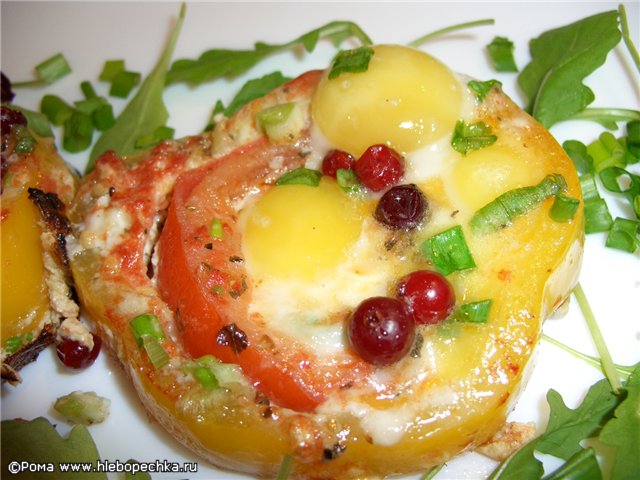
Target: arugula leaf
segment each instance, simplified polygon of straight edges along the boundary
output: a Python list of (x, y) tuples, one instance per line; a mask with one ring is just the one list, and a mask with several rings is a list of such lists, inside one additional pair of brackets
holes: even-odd
[(496, 142), (497, 136), (493, 134), (491, 127), (483, 122), (468, 123), (462, 120), (456, 122), (451, 142), (452, 148), (465, 156), (471, 150), (477, 150), (491, 145)]
[(495, 86), (501, 87), (502, 83), (500, 81), (493, 79), (485, 81), (472, 80), (467, 83), (467, 85), (472, 92), (474, 93), (478, 100), (482, 102), (486, 97), (486, 96), (491, 90)]
[(625, 386), (626, 392), (626, 397), (615, 410), (614, 417), (604, 427), (600, 433), (599, 438), (604, 444), (617, 447), (617, 451), (611, 475), (613, 479), (635, 479), (640, 478), (640, 462), (638, 462), (638, 452), (640, 452), (640, 364), (638, 364), (630, 376)]
[[(92, 438), (84, 424), (73, 427), (66, 439), (60, 436), (53, 425), (46, 419), (41, 416), (31, 421), (15, 420), (2, 421), (1, 428), (2, 433), (1, 454), (2, 472), (8, 472), (8, 463), (21, 461), (40, 464), (52, 464), (54, 471), (41, 474), (42, 478), (64, 480), (70, 478), (69, 472), (60, 472), (59, 465), (62, 463), (79, 462), (96, 464), (99, 460), (99, 454)], [(72, 478), (86, 480), (107, 480), (107, 475), (103, 472), (74, 472)]]
[(582, 449), (556, 470), (544, 478), (544, 480), (602, 480), (602, 474), (593, 448)]
[(619, 43), (621, 36), (618, 24), (619, 16), (617, 11), (610, 11), (591, 16), (563, 27), (547, 31), (530, 42), (530, 49), (532, 60), (524, 69), (518, 77), (518, 84), (528, 99), (527, 110), (547, 128), (560, 121), (566, 119), (583, 110), (594, 100), (594, 95), (590, 88), (583, 84), (582, 80), (603, 64), (609, 51)]
[(94, 145), (85, 171), (89, 172), (94, 166), (96, 159), (107, 150), (112, 150), (121, 156), (137, 152), (136, 143), (140, 137), (151, 135), (160, 127), (164, 126), (169, 116), (167, 109), (163, 101), (163, 95), (168, 67), (184, 20), (186, 5), (182, 4), (178, 19), (168, 44), (154, 68), (144, 81), (137, 92), (116, 120), (115, 124), (103, 133)]
[(329, 79), (334, 79), (343, 73), (351, 72), (352, 73), (358, 73), (367, 71), (370, 60), (374, 53), (373, 49), (366, 46), (339, 52), (333, 60), (331, 69), (328, 76)]
[(167, 84), (182, 82), (195, 86), (222, 77), (237, 76), (245, 72), (268, 56), (300, 44), (309, 52), (313, 50), (321, 38), (329, 38), (337, 47), (347, 38), (352, 36), (356, 38), (364, 45), (370, 45), (372, 41), (361, 28), (351, 21), (334, 21), (304, 34), (289, 42), (281, 44), (269, 44), (257, 42), (252, 50), (213, 49), (205, 52), (196, 60), (188, 59), (180, 59), (174, 62), (167, 74)]

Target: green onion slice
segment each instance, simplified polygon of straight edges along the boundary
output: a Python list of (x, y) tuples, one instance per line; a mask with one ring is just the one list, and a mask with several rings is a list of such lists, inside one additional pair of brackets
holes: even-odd
[(25, 333), (16, 335), (7, 339), (4, 347), (6, 352), (10, 354), (14, 353), (23, 347), (29, 344), (33, 339), (33, 333)]
[(499, 196), (476, 212), (469, 222), (473, 232), (486, 233), (510, 226), (516, 218), (525, 214), (547, 199), (566, 189), (566, 183), (561, 174), (549, 174), (537, 185), (513, 189)]
[(476, 265), (466, 242), (461, 225), (457, 225), (437, 234), (426, 240), (421, 245), (421, 250), (426, 259), (430, 260), (441, 274), (446, 275), (456, 271), (474, 268)]
[(149, 135), (145, 135), (138, 138), (135, 143), (135, 147), (139, 149), (143, 149), (152, 147), (156, 145), (160, 142), (164, 140), (169, 140), (173, 138), (175, 131), (173, 128), (166, 126), (160, 126), (151, 133)]
[(122, 98), (126, 98), (129, 94), (140, 82), (141, 78), (141, 74), (137, 72), (133, 72), (124, 70), (115, 75), (112, 82), (109, 94), (112, 96)]
[(165, 340), (165, 335), (155, 314), (146, 314), (142, 314), (137, 316), (130, 321), (130, 326), (138, 346), (143, 346), (143, 339), (142, 337), (146, 335), (154, 338), (158, 340)]
[(340, 51), (335, 57), (332, 63), (331, 69), (328, 76), (329, 80), (334, 79), (344, 73), (359, 73), (367, 71), (369, 63), (375, 51), (370, 47), (366, 46), (362, 46), (355, 49)]
[(300, 167), (283, 175), (275, 181), (276, 186), (289, 185), (305, 185), (317, 187), (323, 174), (319, 171), (310, 169), (304, 167)]
[(63, 142), (63, 146), (66, 151), (73, 153), (80, 152), (87, 149), (91, 145), (94, 128), (93, 122), (90, 116), (81, 112), (77, 109), (64, 123)]
[(491, 79), (486, 81), (471, 80), (467, 84), (469, 88), (475, 95), (479, 101), (484, 101), (488, 93), (492, 90), (494, 86), (501, 86), (502, 84), (499, 80)]
[(148, 357), (154, 368), (159, 369), (163, 367), (169, 363), (169, 359), (168, 355), (156, 337), (148, 334), (143, 334), (141, 337), (143, 347)]
[(566, 196), (561, 193), (555, 195), (555, 199), (550, 211), (550, 216), (554, 221), (564, 223), (571, 221), (575, 216), (580, 204), (580, 200)]
[(52, 83), (66, 75), (71, 73), (71, 69), (65, 57), (60, 52), (46, 60), (36, 66), (35, 69), (39, 78), (48, 84)]
[(505, 37), (496, 36), (488, 46), (487, 44), (487, 50), (491, 59), (492, 59), (495, 70), (499, 72), (517, 72), (518, 70), (513, 54), (514, 50), (514, 44), (512, 41)]
[(336, 172), (336, 179), (338, 184), (346, 193), (351, 194), (357, 194), (361, 192), (361, 185), (358, 178), (356, 174), (353, 170), (347, 169), (338, 169)]
[(588, 152), (585, 144), (576, 140), (567, 140), (562, 144), (563, 148), (573, 162), (579, 174), (592, 173), (594, 170), (593, 159)]
[(456, 122), (451, 142), (452, 148), (463, 155), (465, 155), (472, 150), (477, 150), (491, 145), (496, 142), (497, 136), (493, 134), (491, 127), (483, 122), (467, 123), (462, 120)]
[(116, 75), (125, 70), (125, 64), (124, 60), (109, 60), (105, 61), (102, 71), (99, 76), (99, 80), (107, 82), (112, 82)]
[(607, 247), (625, 251), (630, 253), (634, 253), (640, 244), (640, 221), (639, 221), (618, 217), (613, 221), (605, 244)]
[(59, 97), (55, 95), (44, 95), (41, 101), (40, 110), (47, 118), (51, 124), (58, 126), (63, 125), (66, 120), (72, 116), (74, 109)]
[(211, 222), (209, 228), (209, 232), (211, 237), (219, 240), (223, 238), (224, 236), (223, 225), (220, 219), (214, 218)]
[(271, 126), (279, 125), (286, 121), (295, 106), (295, 102), (288, 102), (263, 109), (256, 114), (256, 118), (258, 122), (263, 128)]
[(491, 299), (466, 303), (459, 306), (454, 313), (453, 316), (454, 321), (458, 322), (473, 323), (480, 323), (482, 324), (487, 323), (492, 303)]

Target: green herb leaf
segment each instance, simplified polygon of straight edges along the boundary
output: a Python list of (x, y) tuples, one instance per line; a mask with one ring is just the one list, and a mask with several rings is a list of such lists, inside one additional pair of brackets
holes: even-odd
[(638, 462), (638, 453), (640, 449), (640, 364), (638, 364), (625, 385), (626, 396), (615, 410), (614, 417), (604, 426), (598, 438), (606, 444), (617, 448), (616, 454), (610, 478), (621, 479), (625, 478), (634, 479), (640, 478), (640, 462)]
[(356, 173), (350, 169), (338, 169), (336, 172), (336, 180), (338, 184), (346, 193), (351, 194), (359, 194), (362, 190), (361, 185)]
[(465, 156), (471, 150), (477, 150), (491, 145), (496, 142), (497, 136), (493, 134), (491, 127), (483, 122), (467, 123), (462, 120), (456, 122), (451, 142), (453, 149)]
[(278, 186), (287, 185), (306, 185), (316, 187), (319, 185), (322, 174), (321, 172), (303, 167), (300, 167), (286, 173), (276, 180), (275, 184)]
[(437, 270), (443, 275), (447, 275), (455, 271), (475, 268), (476, 265), (466, 242), (461, 226), (457, 225), (435, 235), (423, 242), (420, 248), (426, 259), (432, 261)]
[(168, 44), (153, 70), (145, 79), (135, 95), (118, 117), (115, 124), (109, 129), (104, 132), (94, 145), (86, 168), (86, 172), (92, 171), (97, 158), (108, 150), (113, 150), (117, 155), (124, 156), (139, 151), (134, 144), (140, 138), (153, 133), (159, 127), (166, 125), (169, 114), (163, 101), (163, 93), (168, 69), (184, 18), (186, 7), (183, 3), (179, 16)]
[(475, 302), (471, 302), (460, 305), (453, 314), (453, 319), (457, 322), (482, 324), (487, 323), (492, 302), (490, 299)]
[(103, 68), (99, 76), (99, 80), (107, 82), (112, 82), (116, 75), (121, 72), (125, 70), (125, 61), (121, 59), (116, 60), (108, 60), (104, 62)]
[(556, 470), (544, 478), (544, 480), (582, 480), (586, 479), (593, 480), (602, 480), (602, 474), (593, 447), (581, 450), (574, 455)]
[(350, 50), (345, 50), (338, 53), (332, 62), (331, 69), (328, 75), (329, 80), (334, 79), (344, 73), (359, 73), (367, 71), (369, 63), (374, 53), (373, 49), (367, 46), (363, 46), (358, 48)]
[(516, 218), (525, 214), (540, 204), (546, 199), (554, 196), (558, 193), (566, 189), (566, 183), (561, 174), (552, 174), (547, 176), (537, 185), (513, 189), (504, 193), (477, 211), (471, 219), (469, 224), (474, 232), (483, 233), (491, 232), (511, 225)]
[(562, 144), (563, 148), (573, 162), (579, 174), (592, 173), (594, 170), (593, 163), (593, 159), (587, 151), (587, 148), (585, 144), (576, 140), (567, 140)]
[(495, 70), (499, 72), (517, 72), (518, 70), (513, 54), (515, 46), (513, 42), (507, 38), (504, 37), (496, 36), (488, 46), (487, 44), (487, 50), (491, 59), (492, 59)]
[(43, 113), (30, 110), (11, 103), (10, 108), (21, 112), (27, 120), (28, 128), (40, 137), (52, 138), (54, 135), (48, 119)]
[[(46, 474), (46, 478), (56, 480), (65, 480), (70, 478), (69, 472), (60, 472), (60, 465), (74, 462), (91, 463), (96, 466), (99, 459), (99, 454), (94, 442), (87, 428), (83, 425), (75, 425), (65, 439), (59, 435), (54, 426), (46, 418), (39, 417), (31, 421), (17, 420), (4, 420), (1, 425), (2, 436), (0, 460), (3, 472), (9, 472), (9, 462), (27, 462), (31, 464), (51, 464), (53, 471)], [(106, 472), (74, 472), (72, 478), (82, 480), (107, 480)]]
[(140, 82), (141, 77), (140, 73), (123, 70), (116, 74), (112, 80), (111, 87), (109, 93), (112, 96), (120, 98), (126, 98), (130, 93)]
[(637, 221), (619, 217), (613, 221), (605, 243), (607, 247), (625, 251), (629, 253), (634, 253), (640, 244), (640, 221)]
[(208, 81), (223, 77), (231, 77), (241, 75), (266, 57), (273, 54), (301, 44), (305, 47), (306, 51), (312, 52), (320, 38), (327, 38), (333, 41), (336, 46), (349, 37), (356, 37), (364, 46), (372, 43), (369, 37), (354, 22), (335, 21), (313, 30), (287, 43), (272, 45), (257, 42), (253, 50), (246, 50), (214, 49), (204, 52), (197, 60), (185, 59), (178, 60), (173, 63), (167, 75), (167, 84), (183, 82), (196, 86)]
[(621, 35), (618, 25), (618, 11), (609, 11), (589, 17), (563, 27), (548, 31), (530, 41), (530, 52), (533, 60), (526, 66), (518, 77), (518, 83), (528, 99), (527, 110), (547, 128), (560, 121), (568, 118), (585, 109), (594, 99), (594, 93), (581, 81), (604, 63), (607, 55), (620, 41)]
[(500, 87), (503, 84), (499, 81), (494, 79), (489, 79), (491, 80), (483, 81), (471, 80), (467, 84), (471, 91), (475, 94), (479, 101), (484, 101), (488, 93), (496, 86)]

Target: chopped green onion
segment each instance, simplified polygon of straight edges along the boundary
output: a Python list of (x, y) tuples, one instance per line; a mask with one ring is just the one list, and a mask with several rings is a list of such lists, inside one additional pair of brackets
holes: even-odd
[(453, 316), (454, 321), (468, 323), (487, 323), (492, 302), (491, 299), (466, 303), (459, 306), (454, 313)]
[(125, 64), (124, 60), (107, 60), (104, 64), (102, 71), (99, 76), (99, 80), (107, 82), (112, 82), (116, 75), (125, 70)]
[(322, 174), (321, 172), (303, 167), (299, 167), (283, 175), (275, 181), (276, 186), (289, 185), (305, 185), (317, 187), (319, 185)]
[(516, 218), (525, 214), (547, 199), (566, 189), (566, 183), (563, 176), (559, 174), (552, 174), (546, 176), (538, 185), (518, 188), (505, 192), (476, 212), (469, 223), (473, 231), (482, 233), (491, 232), (510, 225)]
[(585, 144), (576, 140), (567, 140), (562, 145), (565, 151), (573, 162), (577, 170), (581, 174), (590, 173), (594, 171), (593, 159), (587, 151), (587, 148)]
[(161, 327), (156, 315), (150, 314), (142, 314), (137, 316), (130, 321), (130, 325), (135, 339), (138, 346), (143, 346), (143, 336), (149, 336), (161, 340), (165, 339), (165, 335)]
[(12, 354), (32, 342), (33, 338), (33, 333), (26, 333), (24, 334), (19, 334), (9, 338), (6, 340), (4, 348), (7, 353)]
[(214, 218), (211, 222), (209, 228), (209, 233), (212, 238), (217, 239), (222, 239), (224, 236), (223, 225), (220, 219)]
[(106, 100), (100, 97), (94, 97), (74, 102), (74, 104), (78, 111), (87, 115), (92, 116), (93, 112), (106, 103)]
[(636, 251), (640, 243), (640, 239), (639, 235), (640, 229), (640, 221), (632, 220), (618, 217), (613, 221), (607, 237), (605, 245), (608, 247), (632, 253)]
[(35, 67), (38, 77), (48, 84), (52, 83), (66, 75), (71, 73), (71, 69), (65, 57), (60, 52), (39, 64)]
[(206, 389), (215, 389), (221, 387), (212, 367), (218, 362), (219, 362), (210, 355), (206, 355), (193, 362), (189, 362), (182, 367), (182, 369), (185, 373), (190, 374), (199, 381), (200, 384)]
[(497, 136), (493, 134), (491, 127), (483, 122), (477, 122), (470, 124), (460, 120), (456, 122), (451, 142), (451, 146), (458, 152), (465, 156), (471, 150), (477, 150), (491, 145), (496, 142)]
[(283, 458), (282, 462), (275, 480), (288, 480), (292, 465), (293, 460), (292, 456), (287, 454)]
[(443, 275), (447, 275), (455, 271), (473, 268), (476, 266), (465, 239), (461, 226), (457, 225), (433, 236), (422, 243), (420, 248), (424, 256), (433, 263), (437, 270)]
[(173, 138), (175, 131), (173, 128), (166, 126), (161, 126), (151, 133), (151, 134), (143, 136), (137, 139), (135, 143), (135, 147), (140, 149), (149, 148), (156, 145), (164, 140), (169, 140)]
[(86, 99), (92, 99), (97, 97), (98, 96), (92, 84), (88, 81), (83, 81), (80, 85), (81, 90)]
[(613, 220), (606, 204), (605, 200), (601, 198), (586, 200), (584, 202), (585, 228), (585, 233), (588, 234), (608, 231), (612, 224)]
[(336, 172), (336, 179), (338, 184), (346, 193), (351, 194), (358, 194), (361, 190), (361, 186), (358, 178), (356, 174), (353, 170), (347, 169), (338, 169)]
[(375, 51), (370, 47), (366, 46), (362, 46), (355, 49), (340, 51), (335, 57), (332, 63), (331, 69), (328, 76), (330, 80), (335, 78), (344, 73), (359, 73), (367, 71), (369, 63)]
[(114, 76), (109, 93), (112, 96), (122, 98), (126, 98), (133, 89), (140, 83), (141, 77), (140, 73), (123, 70)]
[(94, 127), (91, 117), (79, 111), (74, 111), (70, 117), (64, 123), (63, 146), (66, 151), (73, 153), (80, 152), (86, 149), (91, 145)]
[(600, 172), (600, 178), (605, 188), (610, 191), (617, 193), (622, 193), (628, 200), (637, 218), (640, 218), (640, 209), (637, 208), (638, 197), (640, 196), (640, 176), (639, 176), (619, 167), (608, 167)]
[(288, 102), (263, 109), (256, 114), (256, 118), (261, 127), (265, 128), (266, 127), (278, 125), (284, 123), (290, 115), (295, 105), (295, 102)]
[(514, 43), (507, 38), (498, 36), (496, 36), (488, 46), (487, 44), (487, 50), (491, 59), (492, 59), (495, 70), (499, 72), (517, 72), (518, 70), (513, 54), (514, 50)]
[(494, 79), (489, 79), (491, 80), (484, 81), (470, 80), (467, 85), (470, 89), (476, 96), (479, 101), (484, 101), (488, 93), (496, 86), (500, 86), (503, 84), (499, 81)]
[(112, 106), (108, 103), (104, 103), (99, 106), (92, 114), (92, 118), (95, 128), (100, 131), (104, 131), (108, 129), (115, 124), (115, 118), (113, 112)]
[(108, 417), (109, 413), (110, 400), (99, 396), (94, 392), (86, 392), (76, 391), (58, 398), (54, 405), (54, 409), (68, 420), (76, 424), (90, 425), (103, 422)]
[(37, 143), (35, 139), (30, 135), (26, 135), (18, 140), (14, 148), (15, 152), (21, 155), (27, 154), (33, 151)]
[(627, 133), (627, 137), (626, 144), (627, 148), (636, 158), (640, 157), (640, 121), (635, 120), (627, 123), (626, 127)]
[(144, 334), (141, 337), (144, 350), (145, 350), (150, 361), (156, 369), (160, 369), (169, 363), (169, 358), (159, 341), (154, 335)]
[(573, 220), (580, 204), (580, 200), (566, 196), (561, 193), (556, 194), (554, 202), (550, 210), (550, 216), (555, 221), (565, 223)]
[(593, 160), (595, 171), (599, 172), (606, 168), (615, 166), (620, 167), (626, 167), (627, 152), (623, 145), (609, 132), (605, 132), (600, 135), (598, 139), (587, 146), (587, 151)]
[(61, 126), (73, 113), (73, 108), (65, 102), (60, 97), (53, 95), (44, 95), (41, 101), (40, 107), (40, 111), (46, 116), (50, 123), (57, 126)]

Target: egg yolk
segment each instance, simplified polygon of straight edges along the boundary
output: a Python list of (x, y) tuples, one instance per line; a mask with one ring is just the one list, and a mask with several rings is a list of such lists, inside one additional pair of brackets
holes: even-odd
[(479, 209), (506, 191), (532, 184), (537, 180), (531, 174), (532, 169), (528, 164), (526, 159), (507, 146), (496, 144), (490, 147), (470, 152), (456, 163), (453, 172), (453, 187), (458, 195), (465, 203), (469, 207), (474, 210)]
[(327, 75), (322, 78), (314, 95), (312, 106), (314, 119), (323, 135), (336, 147), (359, 157), (369, 145), (384, 143), (404, 154), (450, 134), (460, 116), (463, 100), (463, 94), (460, 84), (452, 72), (437, 60), (423, 52), (408, 47), (381, 45), (375, 47), (367, 71), (359, 73), (344, 73), (330, 80)]
[(42, 260), (42, 250), (40, 240), (40, 229), (36, 227), (38, 215), (36, 208), (29, 199), (25, 190), (10, 206), (3, 206), (9, 212), (1, 223), (1, 245), (2, 257), (1, 280), (2, 291), (1, 314), (1, 336), (3, 345), (8, 338), (30, 331), (37, 325), (48, 306), (48, 300), (44, 277), (45, 272)]
[(248, 267), (254, 276), (308, 280), (338, 265), (344, 258), (347, 248), (357, 240), (361, 232), (364, 209), (362, 202), (355, 200), (348, 195), (331, 179), (324, 177), (317, 187), (302, 185), (283, 185), (272, 188), (249, 209), (243, 235), (243, 249)]

